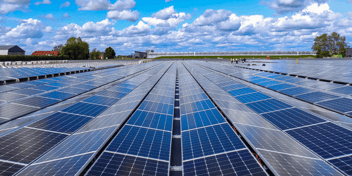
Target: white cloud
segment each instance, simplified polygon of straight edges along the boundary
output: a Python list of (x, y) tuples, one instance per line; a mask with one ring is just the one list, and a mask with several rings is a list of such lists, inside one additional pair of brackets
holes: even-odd
[(51, 1), (49, 0), (43, 0), (42, 2), (38, 1), (35, 3), (34, 2), (35, 5), (46, 4), (51, 4)]
[(44, 19), (53, 21), (57, 20), (52, 14), (49, 14), (45, 15), (40, 15), (39, 18), (43, 18)]
[(79, 10), (94, 10), (96, 11), (101, 10), (120, 11), (131, 9), (135, 7), (136, 3), (134, 0), (120, 0), (116, 1), (113, 5), (109, 0), (77, 0), (75, 1), (78, 6), (80, 6)]
[(27, 9), (30, 4), (30, 0), (0, 0), (0, 14), (6, 14), (10, 12), (13, 12), (17, 10), (21, 10), (23, 11)]
[(61, 9), (62, 8), (70, 6), (70, 2), (66, 1), (65, 3), (61, 4), (59, 8)]
[(227, 20), (232, 13), (231, 11), (223, 10), (214, 10), (208, 9), (210, 10), (207, 10), (199, 17), (193, 22), (193, 24), (198, 26), (211, 25), (215, 23), (216, 23)]
[(40, 38), (44, 35), (43, 34), (41, 30), (43, 27), (43, 26), (40, 20), (29, 18), (31, 19), (26, 20), (22, 20), (20, 25), (12, 29), (3, 36), (0, 37), (4, 39), (6, 38), (8, 39), (15, 38), (19, 38), (23, 39), (30, 38)]
[(167, 19), (171, 18), (173, 14), (177, 14), (178, 13), (174, 10), (174, 6), (169, 6), (171, 7), (164, 8), (164, 9), (159, 11), (156, 13), (152, 14), (152, 18), (153, 17), (157, 19), (167, 20)]
[(165, 0), (165, 2), (171, 2), (173, 0)]
[(264, 0), (260, 3), (263, 5), (267, 5), (270, 9), (272, 9), (278, 14), (285, 14), (291, 12), (298, 12), (304, 9), (312, 4), (316, 3), (320, 4), (321, 3), (325, 3), (329, 1), (330, 0), (270, 0), (267, 2), (265, 2)]
[(151, 29), (150, 25), (143, 23), (145, 22), (139, 21), (137, 25), (132, 25), (126, 28), (121, 31), (114, 31), (110, 34), (121, 36), (126, 36), (143, 35), (147, 35), (151, 33)]
[(62, 15), (62, 19), (64, 19), (72, 17), (73, 16), (71, 16), (67, 13), (66, 13)]
[(5, 34), (11, 30), (11, 27), (1, 26), (0, 24), (0, 35), (3, 34)]
[(139, 18), (139, 12), (137, 11), (125, 10), (123, 11), (109, 11), (107, 14), (107, 18), (118, 20), (126, 20), (132, 22), (137, 21)]
[(43, 29), (41, 30), (44, 32), (49, 33), (53, 32), (53, 28), (50, 26), (48, 26)]

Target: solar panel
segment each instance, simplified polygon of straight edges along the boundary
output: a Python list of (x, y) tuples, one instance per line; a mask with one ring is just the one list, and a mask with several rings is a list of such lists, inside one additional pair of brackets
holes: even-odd
[(314, 103), (317, 102), (325, 100), (339, 98), (338, 96), (333, 95), (321, 92), (312, 92), (310, 93), (304, 94), (296, 96), (294, 97), (296, 97), (303, 100)]
[(1, 137), (0, 140), (0, 144), (1, 148), (0, 153), (0, 159), (22, 163), (29, 163), (47, 151), (52, 147), (64, 139), (67, 135), (38, 130), (26, 128), (21, 128), (21, 129)]
[(62, 89), (57, 90), (57, 91), (69, 93), (74, 94), (80, 94), (85, 92), (88, 90), (76, 88), (71, 87), (67, 87)]
[(46, 130), (59, 132), (64, 133), (72, 133), (81, 127), (92, 119), (92, 118), (84, 116), (81, 116), (63, 113), (58, 112), (52, 115), (38, 121), (28, 126), (32, 127)]
[(138, 127), (134, 127), (127, 125), (125, 125), (116, 137), (115, 137), (106, 150), (114, 152), (130, 154), (131, 155), (151, 158), (169, 161), (169, 157), (168, 153), (170, 153), (171, 139), (171, 134), (170, 132)]
[(34, 95), (39, 94), (45, 92), (45, 91), (38, 90), (34, 89), (20, 89), (18, 90), (13, 91), (10, 93), (13, 93), (25, 95)]
[(59, 82), (53, 82), (55, 83), (45, 84), (48, 86), (60, 87), (60, 88), (64, 87), (68, 87), (70, 85), (68, 84), (67, 84)]
[(92, 104), (79, 102), (63, 110), (62, 111), (62, 112), (66, 112), (80, 115), (84, 115), (94, 117), (98, 115), (106, 109), (109, 107), (105, 106), (104, 106)]
[(15, 118), (20, 116), (25, 115), (34, 111), (38, 109), (39, 108), (34, 107), (26, 106), (18, 104), (5, 104), (1, 106), (0, 107), (0, 117), (4, 118), (9, 119)]
[(0, 93), (0, 100), (5, 101), (12, 101), (23, 98), (24, 98), (28, 97), (25, 95), (17, 94), (8, 92), (6, 93)]
[(273, 90), (277, 90), (276, 91), (290, 88), (294, 88), (295, 86), (288, 84), (283, 83), (285, 84), (280, 84), (272, 86), (269, 86), (268, 88)]
[(275, 81), (266, 81), (268, 82), (263, 82), (257, 83), (260, 85), (266, 87), (274, 85), (281, 84), (281, 82)]
[(294, 96), (302, 94), (306, 94), (307, 93), (312, 92), (315, 90), (306, 88), (298, 87), (294, 87), (296, 88), (291, 88), (283, 90), (278, 90), (281, 92), (288, 95)]
[(346, 98), (341, 98), (339, 99), (331, 100), (318, 103), (316, 104), (322, 105), (320, 106), (326, 107), (333, 110), (345, 113), (345, 112), (349, 112), (352, 111), (352, 99)]
[(51, 98), (37, 97), (31, 97), (29, 98), (18, 101), (17, 101), (14, 103), (25, 105), (32, 106), (40, 108), (43, 108), (54, 104), (59, 102), (61, 100), (49, 99)]
[(347, 157), (343, 157), (335, 159), (329, 160), (329, 162), (333, 164), (336, 167), (342, 171), (347, 175), (352, 175), (352, 156), (345, 156)]
[(254, 93), (246, 95), (236, 97), (237, 99), (243, 103), (247, 103), (263, 100), (269, 99), (272, 98), (268, 96), (259, 92), (255, 92), (257, 93)]
[(107, 91), (103, 91), (97, 94), (96, 95), (108, 97), (113, 98), (121, 98), (127, 94), (125, 93), (119, 92)]
[(10, 86), (9, 86), (4, 85), (0, 86), (0, 92), (5, 92), (14, 90), (18, 89), (18, 88)]
[(330, 90), (332, 92), (334, 92), (348, 95), (352, 94), (352, 86), (347, 86), (343, 87)]
[(204, 127), (206, 126), (213, 125), (226, 122), (225, 121), (225, 120), (222, 116), (218, 111), (217, 109), (212, 109), (210, 110), (202, 111), (188, 114), (184, 115), (181, 116), (182, 124), (182, 130), (188, 130), (196, 128)]
[(40, 85), (40, 86), (31, 87), (31, 89), (35, 89), (40, 90), (49, 91), (54, 90), (60, 88), (58, 87), (44, 85)]
[(322, 157), (326, 159), (328, 158), (340, 156), (352, 153), (352, 132), (346, 129), (332, 123), (328, 122), (329, 123), (325, 123), (301, 128), (285, 131), (289, 134), (304, 145)]
[(192, 175), (267, 175), (257, 162), (250, 153), (246, 150), (241, 150), (239, 151), (231, 152), (224, 154), (217, 155), (203, 158), (189, 161), (183, 163), (184, 173), (185, 176)]
[(18, 171), (24, 167), (26, 166), (24, 165), (17, 164), (6, 162), (0, 161), (0, 175), (13, 175)]
[(233, 96), (237, 96), (251, 93), (258, 92), (250, 88), (241, 88), (243, 89), (239, 89), (230, 91), (228, 92)]
[(291, 128), (295, 128), (318, 123), (324, 122), (326, 121), (314, 115), (308, 113), (296, 108), (291, 108), (293, 109), (289, 109), (263, 114), (262, 116), (278, 127), (282, 130), (290, 129)]
[(169, 163), (158, 160), (149, 159), (130, 156), (114, 153), (104, 152), (98, 159), (86, 175), (88, 176), (105, 175), (150, 175), (167, 176), (169, 173)]
[(258, 113), (263, 113), (285, 109), (293, 107), (287, 104), (282, 102), (275, 99), (268, 99), (270, 100), (265, 100), (252, 103), (247, 104), (248, 108), (249, 107)]
[(187, 160), (215, 154), (245, 148), (245, 147), (241, 140), (237, 136), (231, 127), (226, 123), (221, 124), (203, 128), (199, 128), (194, 130), (187, 131), (183, 131), (182, 134), (183, 156), (183, 160)]
[(80, 155), (53, 161), (35, 164), (30, 165), (30, 166), (18, 174), (19, 176), (23, 176), (44, 175), (74, 175), (87, 163), (85, 163), (92, 155), (92, 153), (87, 153), (89, 154)]
[(150, 128), (163, 130), (170, 131), (172, 130), (172, 119), (173, 117), (168, 115), (157, 113), (143, 111), (137, 110), (127, 123), (128, 124), (134, 125), (137, 126), (146, 127)]
[(97, 104), (103, 105), (110, 106), (114, 104), (118, 101), (118, 99), (105, 97), (101, 96), (92, 96), (84, 100), (83, 101), (83, 102), (87, 102)]
[(51, 92), (46, 94), (40, 95), (43, 97), (51, 98), (55, 99), (64, 100), (72, 97), (76, 95), (72, 94), (66, 93), (61, 92), (53, 91), (55, 92)]
[(260, 153), (263, 157), (262, 158), (268, 162), (271, 163), (272, 171), (276, 172), (277, 175), (322, 175), (326, 176), (331, 175), (331, 176), (338, 175), (343, 175), (339, 173), (339, 172), (323, 161), (319, 159), (309, 158), (305, 157), (301, 157), (293, 155), (289, 155), (282, 153), (278, 153), (259, 149)]

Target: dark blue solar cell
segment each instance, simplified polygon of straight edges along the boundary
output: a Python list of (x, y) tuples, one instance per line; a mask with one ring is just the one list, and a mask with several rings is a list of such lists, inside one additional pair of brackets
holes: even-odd
[(22, 94), (25, 95), (34, 95), (39, 94), (45, 92), (45, 91), (38, 90), (32, 89), (20, 89), (18, 90), (12, 91), (12, 93)]
[(78, 172), (86, 163), (93, 154), (94, 153), (89, 153), (87, 154), (65, 158), (64, 159), (56, 160), (50, 162), (46, 162), (39, 164), (33, 164), (24, 170), (19, 174), (17, 174), (21, 176), (28, 175), (76, 175)]
[(257, 84), (262, 82), (266, 82), (271, 80), (263, 78), (261, 79), (252, 80), (251, 82)]
[(39, 85), (46, 84), (46, 82), (36, 81), (29, 81), (24, 83), (27, 83), (25, 84), (35, 85)]
[(250, 88), (241, 88), (243, 89), (239, 89), (230, 91), (228, 92), (233, 96), (237, 96), (251, 93), (258, 92)]
[(285, 131), (290, 135), (307, 147), (322, 157), (326, 159), (328, 158), (340, 156), (352, 153), (352, 132), (344, 128), (329, 122), (329, 123), (320, 124), (301, 128)]
[(0, 100), (7, 101), (12, 101), (23, 98), (28, 97), (28, 96), (20, 94), (10, 93), (11, 92), (7, 92), (5, 93), (0, 93)]
[(237, 99), (243, 103), (248, 103), (256, 101), (258, 101), (272, 98), (268, 96), (259, 92), (255, 93), (254, 93), (246, 95), (236, 97)]
[(291, 108), (293, 109), (288, 109), (274, 112), (270, 113), (263, 114), (264, 119), (265, 118), (274, 124), (278, 127), (283, 130), (309, 125), (317, 123), (324, 122), (325, 120), (296, 108)]
[(202, 175), (218, 175), (229, 174), (229, 175), (233, 174), (242, 176), (243, 175), (266, 175), (265, 171), (261, 167), (256, 161), (254, 157), (250, 154), (248, 150), (243, 150), (241, 151), (228, 153), (199, 159), (185, 162), (183, 163), (184, 173), (185, 176)]
[(73, 98), (71, 97), (75, 96), (75, 94), (71, 94), (67, 93), (54, 91), (55, 92), (51, 92), (46, 94), (40, 95), (40, 96), (44, 97), (57, 99), (62, 100), (68, 99), (69, 98)]
[(84, 125), (92, 119), (93, 118), (88, 117), (62, 113), (59, 112), (52, 115), (38, 121), (28, 126), (43, 129), (47, 130), (60, 132), (65, 133), (72, 133)]
[(32, 85), (24, 83), (16, 83), (14, 84), (10, 84), (11, 87), (22, 88), (20, 89), (31, 87), (35, 85)]
[(266, 81), (268, 82), (263, 82), (257, 83), (260, 85), (266, 87), (274, 85), (281, 84), (281, 82), (273, 81)]
[(301, 94), (310, 93), (308, 92), (312, 92), (315, 90), (306, 88), (298, 87), (294, 87), (296, 88), (292, 88), (283, 90), (279, 90), (279, 92), (281, 92), (285, 94), (293, 96)]
[(317, 102), (325, 100), (339, 98), (338, 96), (333, 95), (321, 92), (313, 92), (309, 93), (301, 95), (295, 96), (296, 97), (302, 100), (303, 100), (314, 103)]
[(169, 161), (169, 157), (171, 142), (171, 133), (163, 131), (144, 128), (137, 127), (133, 127), (126, 124), (123, 128), (113, 140), (110, 144), (106, 150), (109, 151), (129, 154), (133, 155), (146, 157)]
[(329, 90), (332, 92), (334, 92), (348, 95), (352, 94), (352, 86), (346, 86), (344, 87), (343, 87), (335, 89)]
[(60, 89), (57, 91), (64, 92), (74, 94), (80, 94), (87, 91), (88, 90), (76, 88), (71, 87), (67, 87), (67, 88)]
[(200, 111), (202, 112), (191, 113), (186, 115), (182, 115), (181, 117), (182, 123), (182, 130), (186, 130), (191, 129), (202, 127), (216, 124), (225, 122), (225, 120), (222, 116), (217, 109), (210, 109), (212, 110)]
[(39, 86), (31, 87), (31, 89), (34, 89), (48, 91), (57, 89), (60, 87), (49, 86), (45, 85), (41, 85)]
[(82, 101), (84, 102), (88, 102), (98, 104), (110, 106), (114, 104), (118, 101), (118, 99), (105, 97), (101, 96), (93, 96), (88, 98)]
[(224, 90), (228, 91), (242, 88), (247, 87), (241, 84), (235, 84), (233, 85), (227, 85), (226, 87), (222, 87)]
[(81, 88), (80, 89), (90, 90), (98, 87), (90, 85), (82, 84), (78, 84), (71, 87)]
[(339, 99), (331, 100), (318, 103), (320, 105), (336, 111), (343, 112), (343, 113), (352, 111), (352, 99), (346, 98), (341, 98)]
[(295, 86), (288, 84), (280, 84), (276, 85), (267, 87), (270, 89), (277, 90), (278, 91), (279, 90), (291, 88), (295, 87)]
[(17, 104), (21, 104), (25, 105), (34, 106), (42, 108), (49, 106), (50, 106), (59, 102), (61, 101), (59, 100), (51, 99), (43, 97), (29, 97), (31, 98), (27, 98), (19, 101), (16, 101)]
[(270, 100), (265, 100), (257, 102), (247, 104), (248, 107), (259, 113), (264, 113), (279, 110), (288, 108), (293, 107), (287, 104), (282, 102), (275, 99), (268, 99)]
[(135, 157), (112, 153), (104, 152), (93, 165), (89, 171), (88, 170), (87, 176), (108, 175), (147, 175), (168, 176), (169, 174), (169, 163), (155, 160)]
[(118, 92), (108, 91), (102, 91), (97, 94), (95, 95), (103, 96), (107, 97), (120, 99), (121, 98), (125, 96), (127, 94), (125, 93)]
[(136, 111), (127, 123), (133, 125), (146, 127), (158, 129), (171, 131), (172, 125), (172, 116), (170, 116), (162, 114), (150, 112), (148, 112), (137, 110), (139, 111)]
[(108, 108), (107, 106), (103, 106), (86, 103), (79, 102), (61, 111), (63, 112), (74, 113), (74, 114), (90, 116), (95, 117), (97, 116), (106, 109)]
[(15, 173), (24, 167), (26, 166), (22, 165), (21, 165), (8, 162), (4, 162), (0, 161), (0, 175), (8, 176), (11, 175), (15, 175)]
[(53, 83), (47, 84), (48, 86), (61, 87), (66, 87), (70, 85), (68, 84), (62, 83), (57, 82)]
[(341, 170), (347, 175), (352, 175), (352, 156), (345, 156), (347, 157), (342, 157), (337, 159), (329, 160), (329, 162), (333, 164), (333, 165)]
[(228, 124), (223, 124), (187, 131), (183, 131), (182, 134), (183, 156), (183, 160), (187, 160), (189, 159), (201, 157), (223, 152), (245, 148), (244, 144), (242, 142)]

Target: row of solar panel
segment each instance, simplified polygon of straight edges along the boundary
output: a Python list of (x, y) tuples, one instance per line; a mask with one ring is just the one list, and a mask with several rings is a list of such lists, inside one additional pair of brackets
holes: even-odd
[[(203, 97), (204, 101), (209, 101), (209, 106), (211, 103), (211, 109), (201, 109), (199, 112), (196, 107), (188, 111), (181, 109), (182, 139), (183, 169), (184, 175), (220, 175), (224, 174), (255, 175), (266, 175), (265, 171), (260, 166), (249, 152), (248, 148), (243, 143), (213, 104), (208, 97)], [(204, 92), (194, 79), (183, 66), (178, 69), (179, 78), (180, 102), (185, 97), (194, 94), (199, 94)], [(197, 106), (197, 98), (193, 103)], [(185, 92), (184, 90), (190, 90), (189, 92)]]
[[(292, 108), (291, 106), (281, 102), (274, 99), (270, 99), (252, 103), (247, 103), (248, 107), (260, 114), (269, 121), (285, 132), (322, 157), (327, 160), (332, 159), (346, 155), (352, 154), (352, 146), (350, 142), (348, 142), (352, 136), (352, 131), (346, 129), (333, 123), (329, 122), (314, 115), (303, 111), (296, 108)], [(346, 172), (347, 169), (335, 166)], [(266, 105), (271, 102), (270, 106)], [(228, 75), (232, 73), (227, 72)], [(274, 111), (276, 112), (269, 112)]]
[[(88, 130), (88, 132), (71, 135), (78, 129), (85, 125), (89, 125), (95, 117), (103, 111), (108, 108), (108, 106), (98, 105), (100, 100), (97, 101), (96, 104), (84, 103), (84, 101), (90, 100), (90, 96), (80, 102), (72, 105), (61, 111), (30, 124), (26, 127), (4, 136), (2, 138), (16, 139), (14, 142), (7, 143), (6, 147), (9, 150), (2, 150), (3, 155), (1, 159), (21, 163), (29, 163), (60, 142), (62, 143), (51, 150), (34, 164), (26, 168), (21, 174), (26, 174), (33, 175), (47, 172), (52, 171), (65, 173), (65, 171), (74, 170), (77, 172), (79, 168), (61, 168), (50, 168), (49, 164), (54, 163), (48, 161), (62, 157), (68, 157), (96, 150), (113, 132), (116, 128), (105, 128), (92, 131), (92, 129)], [(126, 84), (122, 83), (112, 87), (109, 89), (113, 89), (116, 87), (135, 87), (138, 85)], [(36, 168), (41, 168), (46, 165), (46, 170), (34, 170)], [(33, 131), (34, 135), (25, 131)], [(37, 145), (29, 145), (35, 141)], [(115, 102), (119, 100), (119, 98), (115, 98)], [(22, 147), (18, 147), (19, 141)], [(46, 162), (43, 164), (37, 164), (41, 162)], [(24, 152), (22, 148), (27, 148)], [(86, 159), (88, 157), (82, 157)], [(61, 161), (56, 161), (61, 163)]]

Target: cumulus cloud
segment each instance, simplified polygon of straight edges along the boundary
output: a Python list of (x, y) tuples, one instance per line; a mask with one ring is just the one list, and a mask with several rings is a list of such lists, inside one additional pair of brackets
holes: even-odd
[(39, 18), (43, 18), (44, 19), (53, 21), (57, 20), (52, 14), (49, 14), (45, 15), (40, 15)]
[(70, 6), (70, 2), (66, 1), (65, 3), (61, 4), (59, 8), (62, 9), (60, 8), (69, 7)]
[(43, 27), (43, 25), (41, 21), (40, 20), (29, 18), (31, 19), (25, 20), (21, 20), (21, 24), (12, 29), (3, 36), (0, 38), (5, 38), (9, 39), (14, 38), (23, 38), (21, 39), (28, 38), (40, 38), (44, 35), (43, 34), (41, 30)]
[(223, 21), (227, 20), (232, 13), (231, 11), (223, 10), (214, 10), (210, 9), (208, 10), (207, 10), (199, 17), (192, 23), (195, 25), (200, 26), (209, 25)]
[(121, 31), (115, 31), (113, 34), (121, 36), (125, 36), (142, 35), (147, 35), (151, 33), (151, 29), (150, 25), (143, 23), (145, 22), (139, 21), (137, 25), (132, 25), (126, 28)]
[(135, 7), (136, 3), (134, 0), (120, 0), (116, 1), (113, 5), (109, 0), (75, 0), (76, 4), (80, 7), (79, 10), (94, 10), (96, 11), (101, 10), (120, 11), (131, 9)]
[(317, 3), (319, 4), (328, 2), (330, 0), (270, 0), (268, 1), (262, 1), (261, 3), (262, 5), (266, 5), (271, 9), (272, 9), (278, 14), (285, 14), (291, 12), (298, 12), (304, 9), (312, 4)]
[(139, 18), (139, 13), (138, 11), (124, 10), (122, 11), (109, 11), (107, 14), (107, 18), (118, 20), (126, 20), (132, 22), (134, 22), (138, 20)]
[(50, 26), (48, 26), (43, 29), (42, 30), (43, 32), (48, 33), (49, 33), (53, 32), (53, 28)]
[(23, 11), (27, 9), (30, 4), (30, 0), (0, 0), (0, 14), (6, 14), (10, 12), (13, 12), (17, 10), (21, 10)]
[(152, 18), (153, 17), (157, 19), (167, 20), (167, 19), (171, 18), (173, 14), (177, 14), (178, 13), (174, 10), (174, 6), (171, 6), (166, 8), (162, 10), (161, 10), (156, 13), (152, 14)]
[(71, 16), (67, 13), (66, 13), (62, 15), (61, 19), (64, 19), (62, 20), (69, 18), (73, 16)]
[(36, 1), (38, 2), (34, 3), (35, 5), (46, 4), (51, 4), (51, 1), (49, 0), (42, 0), (44, 1), (39, 2), (41, 1)]

